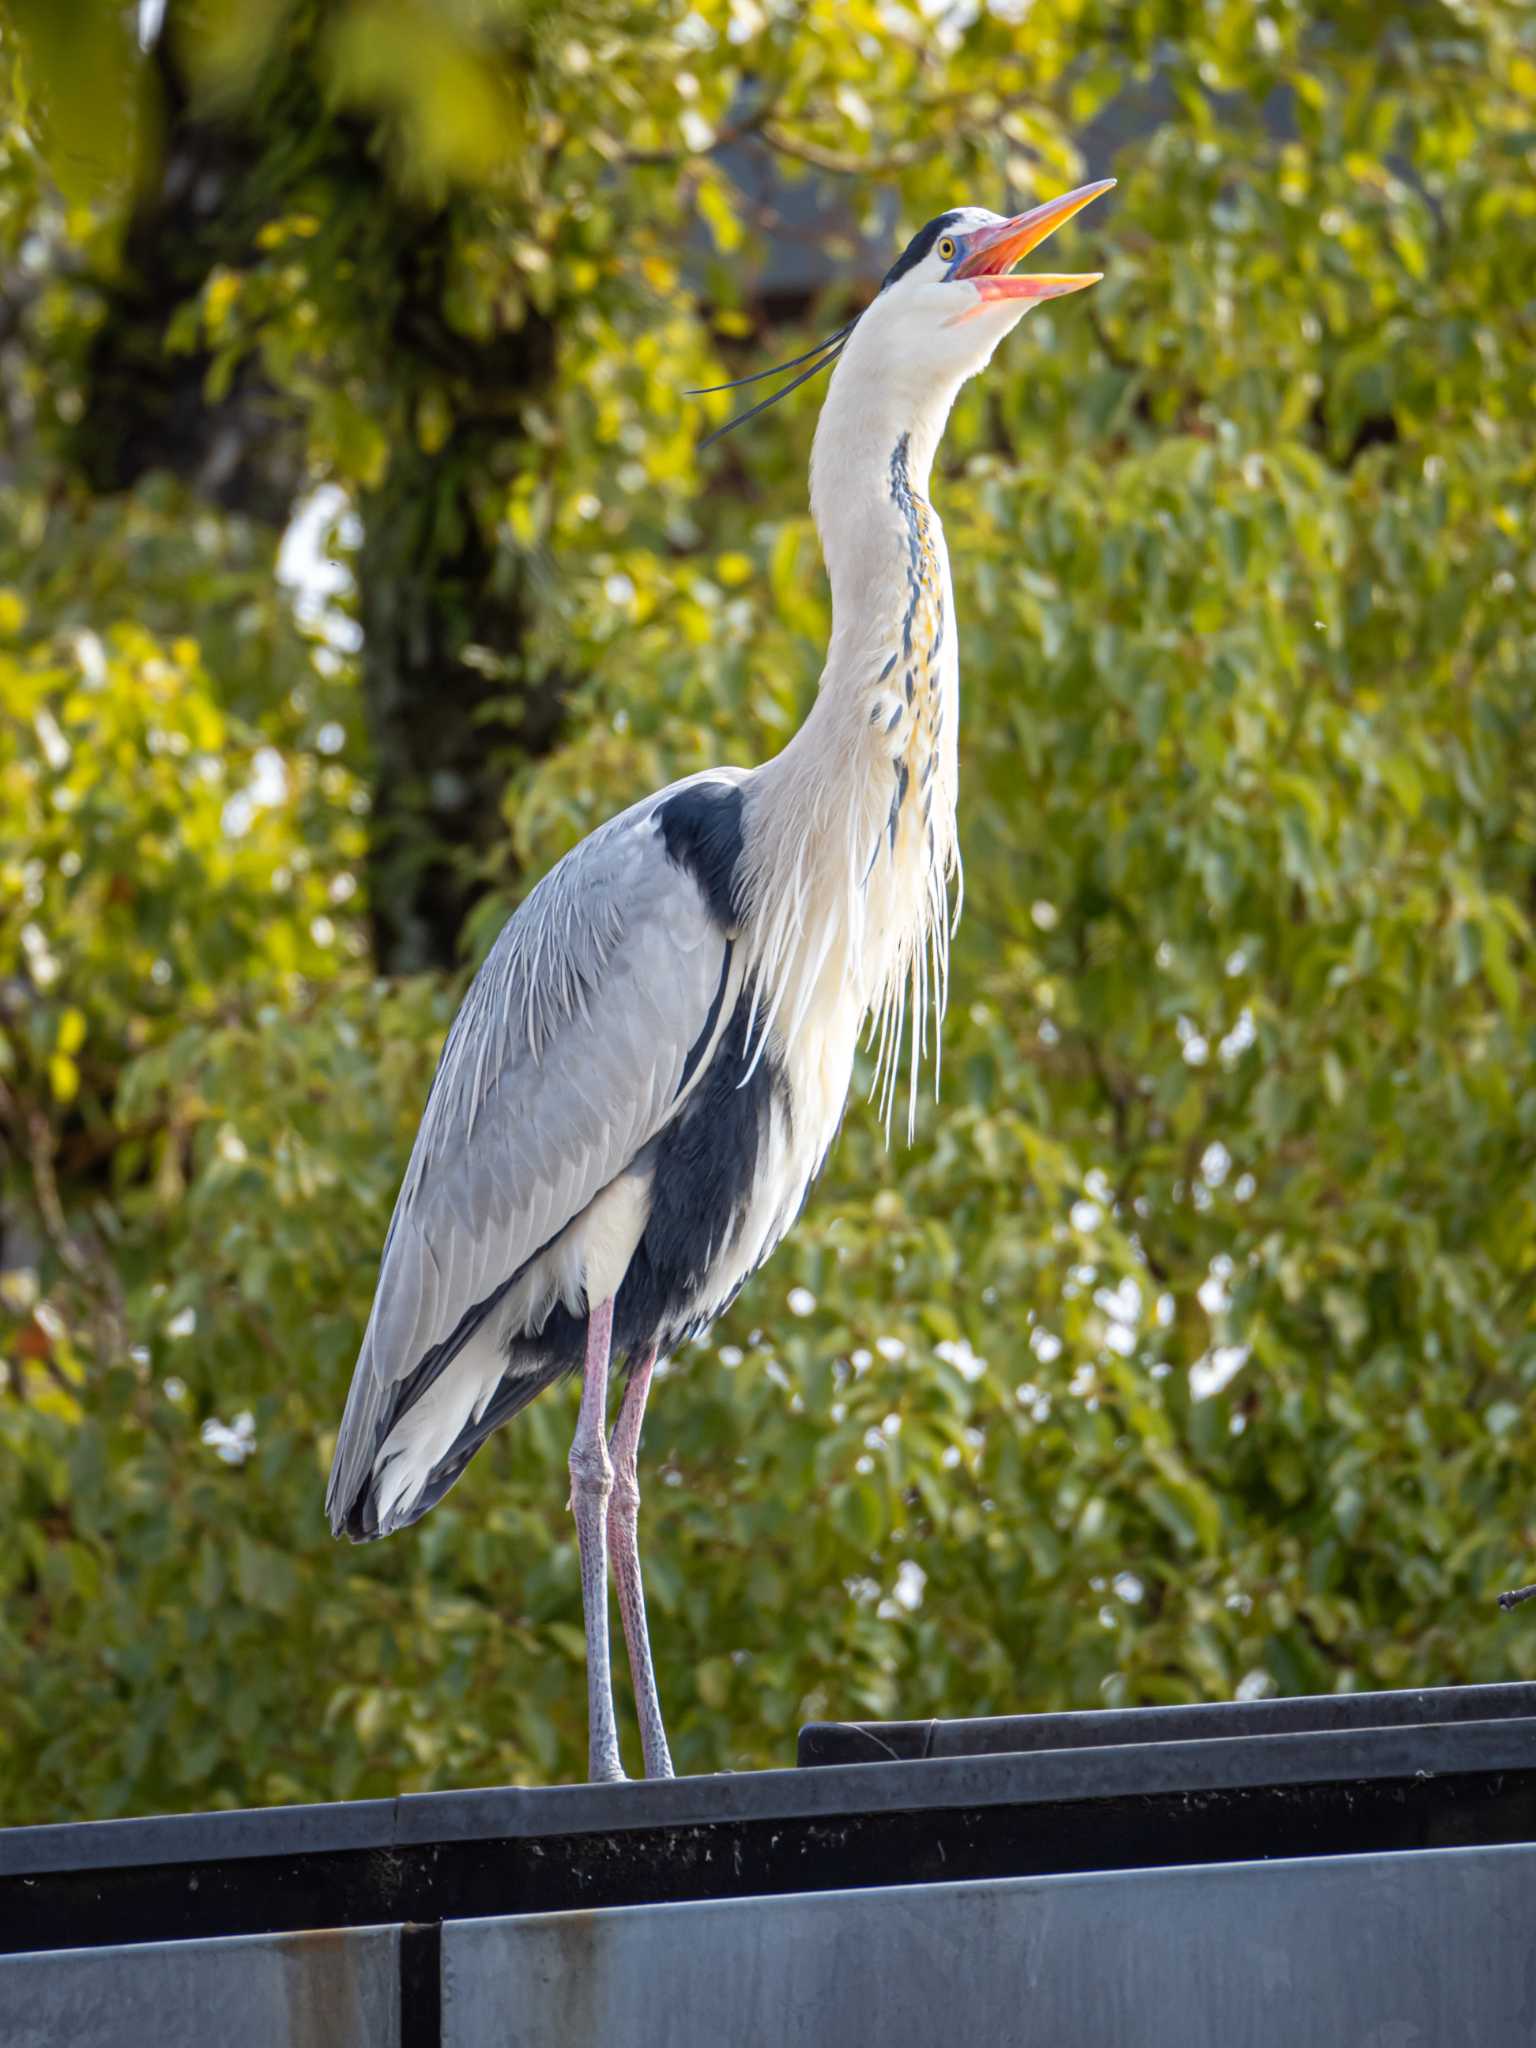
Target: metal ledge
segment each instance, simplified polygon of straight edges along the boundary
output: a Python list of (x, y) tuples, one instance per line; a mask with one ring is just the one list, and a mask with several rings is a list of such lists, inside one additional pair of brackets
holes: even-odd
[[(440, 1922), (478, 1916), (976, 1879), (1536, 1840), (1536, 1685), (946, 1724), (897, 1724), (900, 1739), (959, 1754), (651, 1783), (440, 1793), (338, 1805), (0, 1831), (0, 1952), (185, 1939), (306, 1928)], [(1014, 1749), (971, 1752), (1009, 1735)], [(833, 1732), (838, 1740), (868, 1740), (857, 1727)]]
[(1182, 1705), (988, 1718), (867, 1723), (812, 1723), (800, 1730), (797, 1761), (801, 1767), (893, 1760), (914, 1760), (1117, 1745), (1465, 1723), (1470, 1721), (1536, 1719), (1536, 1683), (1511, 1683), (1360, 1694), (1301, 1696), (1245, 1702)]
[(799, 1765), (818, 1769), (709, 1775), (654, 1782), (440, 1792), (369, 1801), (0, 1829), (0, 1878), (45, 1872), (382, 1849), (456, 1841), (536, 1839), (559, 1834), (719, 1824), (771, 1818), (806, 1820), (874, 1811), (1040, 1802), (1435, 1772), (1536, 1768), (1536, 1683), (956, 1721), (809, 1724), (799, 1735)]

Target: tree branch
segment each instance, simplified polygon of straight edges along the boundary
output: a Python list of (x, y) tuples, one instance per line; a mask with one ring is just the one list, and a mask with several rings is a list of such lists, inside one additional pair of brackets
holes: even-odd
[[(761, 129), (763, 140), (778, 153), (810, 167), (838, 176), (878, 176), (910, 168), (948, 147), (954, 138), (939, 124), (945, 114), (960, 107), (974, 107), (974, 95), (948, 94), (917, 102), (913, 117), (927, 130), (921, 138), (891, 147), (882, 157), (838, 150), (791, 134), (766, 119), (772, 108), (765, 108)], [(1001, 96), (985, 113), (989, 125), (1022, 108), (1039, 104), (1038, 95), (1028, 89)]]
[(772, 112), (774, 101), (770, 98), (750, 114), (716, 132), (709, 143), (697, 148), (686, 146), (669, 150), (643, 150), (625, 149), (619, 152), (617, 161), (631, 166), (664, 168), (705, 159), (739, 142), (763, 132)]
[(839, 176), (878, 176), (910, 168), (932, 154), (943, 145), (944, 137), (934, 137), (892, 148), (882, 158), (832, 149), (790, 135), (785, 131), (765, 121), (761, 129), (762, 138), (777, 154), (815, 169)]
[(92, 1255), (68, 1225), (54, 1169), (56, 1139), (51, 1124), (41, 1110), (20, 1104), (4, 1083), (0, 1083), (0, 1120), (8, 1123), (17, 1140), (25, 1140), (25, 1154), (32, 1176), (36, 1213), (46, 1238), (65, 1270), (83, 1287), (96, 1304), (96, 1343), (103, 1356), (118, 1356), (126, 1347), (126, 1325), (120, 1287), (110, 1262)]

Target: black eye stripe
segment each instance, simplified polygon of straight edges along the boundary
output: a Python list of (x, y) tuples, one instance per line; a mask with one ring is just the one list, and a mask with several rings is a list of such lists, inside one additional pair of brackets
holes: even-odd
[(933, 219), (917, 232), (881, 283), (882, 291), (905, 275), (928, 255), (938, 240), (957, 224), (961, 216), (960, 210), (953, 210)]

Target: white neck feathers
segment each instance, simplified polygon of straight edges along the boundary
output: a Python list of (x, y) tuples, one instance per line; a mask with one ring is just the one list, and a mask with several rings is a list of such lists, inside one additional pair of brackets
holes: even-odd
[(878, 1046), (876, 1084), (889, 1125), (903, 1036), (910, 1040), (908, 1130), (915, 1119), (918, 1072), (932, 1008), (936, 1054), (948, 980), (949, 880), (960, 873), (956, 832), (958, 669), (950, 575), (942, 528), (926, 496), (930, 466), (954, 391), (905, 392), (870, 374), (854, 355), (857, 328), (827, 395), (813, 448), (811, 496), (832, 586), (833, 633), (817, 699), (796, 738), (753, 777), (745, 852), (748, 914), (743, 933), (759, 1006), (754, 1031), (759, 1052), (770, 1031), (791, 1048), (806, 1029), (855, 1031), (871, 1015)]

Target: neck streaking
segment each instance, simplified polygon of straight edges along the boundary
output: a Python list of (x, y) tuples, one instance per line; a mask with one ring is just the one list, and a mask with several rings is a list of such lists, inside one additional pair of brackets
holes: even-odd
[(940, 764), (945, 710), (942, 659), (948, 600), (947, 562), (942, 557), (942, 531), (929, 503), (912, 488), (908, 462), (910, 437), (904, 432), (893, 449), (889, 465), (890, 497), (906, 533), (905, 578), (899, 644), (887, 657), (876, 682), (869, 722), (891, 745), (893, 787), (887, 831), (893, 855), (903, 828), (911, 822), (909, 799), (920, 808), (923, 829), (930, 827), (934, 779)]
[(926, 496), (928, 473), (949, 395), (894, 419), (895, 406), (842, 378), (840, 364), (818, 430), (812, 466), (812, 500), (833, 590), (833, 631), (818, 698), (799, 734), (757, 777), (762, 825), (749, 852), (750, 942), (764, 1034), (771, 1026), (789, 1043), (854, 992), (859, 1016), (873, 1016), (882, 1114), (890, 1121), (903, 1037), (910, 1046), (909, 1128), (915, 1116), (917, 1080), (931, 1007), (937, 1032), (947, 989), (950, 875), (960, 872), (955, 826), (958, 673), (949, 570), (941, 524)]

